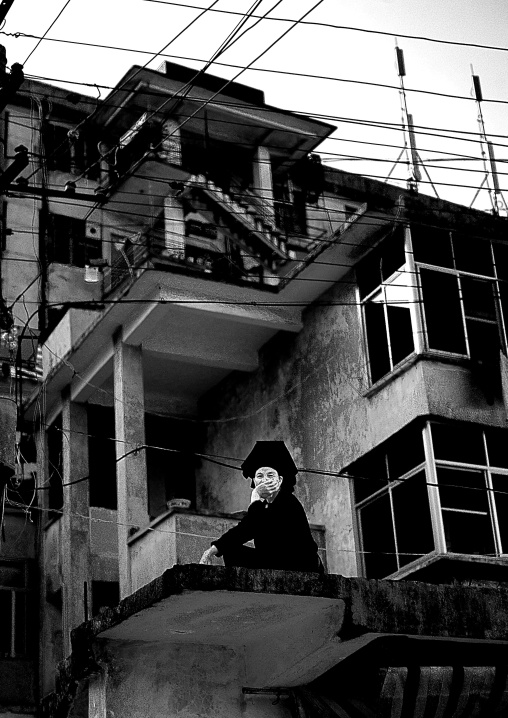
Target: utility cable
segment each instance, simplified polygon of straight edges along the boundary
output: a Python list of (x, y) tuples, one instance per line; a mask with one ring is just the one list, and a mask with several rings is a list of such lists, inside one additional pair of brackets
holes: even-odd
[(23, 64), (25, 66), (29, 59), (34, 53), (41, 43), (46, 37), (47, 34), (52, 28), (70, 3), (71, 0), (67, 0), (62, 8), (55, 18), (44, 33), (39, 39), (35, 47), (30, 51)]

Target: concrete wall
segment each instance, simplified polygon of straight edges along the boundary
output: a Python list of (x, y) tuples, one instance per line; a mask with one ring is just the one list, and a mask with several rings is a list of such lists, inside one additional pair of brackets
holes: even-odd
[(244, 680), (243, 650), (224, 646), (185, 644), (177, 645), (138, 643), (135, 647), (129, 642), (116, 641), (108, 647), (114, 652), (114, 660), (109, 666), (105, 701), (108, 713), (126, 718), (214, 718), (219, 715), (223, 718), (273, 718), (280, 717), (289, 718), (289, 713), (282, 702), (274, 705), (274, 696), (243, 696), (241, 690)]

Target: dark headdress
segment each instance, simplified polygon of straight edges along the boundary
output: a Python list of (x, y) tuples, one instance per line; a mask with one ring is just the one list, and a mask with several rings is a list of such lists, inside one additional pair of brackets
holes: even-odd
[[(296, 476), (298, 469), (288, 449), (283, 441), (257, 441), (254, 447), (242, 464), (241, 468), (244, 477), (252, 480), (257, 470), (261, 467), (270, 467), (276, 470), (283, 478), (282, 488), (293, 491), (296, 481)], [(254, 488), (253, 480), (251, 484)]]

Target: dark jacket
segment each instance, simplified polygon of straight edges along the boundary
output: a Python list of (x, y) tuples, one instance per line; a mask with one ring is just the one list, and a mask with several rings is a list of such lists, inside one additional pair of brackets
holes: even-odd
[(308, 521), (302, 505), (292, 492), (281, 490), (271, 504), (263, 501), (254, 501), (249, 507), (247, 513), (238, 524), (211, 544), (217, 547), (219, 556), (235, 549), (253, 539), (260, 567), (305, 571), (319, 571), (321, 567), (316, 544), (312, 537)]

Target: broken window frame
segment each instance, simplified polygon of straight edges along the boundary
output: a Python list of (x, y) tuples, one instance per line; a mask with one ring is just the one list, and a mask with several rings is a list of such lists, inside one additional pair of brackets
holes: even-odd
[[(473, 359), (474, 353), (471, 349), (471, 332), (468, 322), (476, 322), (496, 326), (499, 338), (500, 348), (506, 351), (508, 344), (507, 326), (508, 318), (504, 316), (499, 283), (503, 280), (499, 276), (493, 244), (492, 240), (480, 239), (476, 241), (489, 242), (493, 271), (492, 275), (469, 272), (462, 269), (458, 269), (453, 239), (458, 233), (448, 232), (451, 246), (453, 267), (445, 267), (415, 259), (413, 251), (411, 260), (417, 281), (419, 293), (420, 319), (423, 331), (424, 345), (424, 350), (433, 354), (461, 358)], [(465, 351), (450, 351), (430, 346), (428, 322), (425, 310), (425, 304), (422, 279), (422, 270), (436, 272), (456, 277), (457, 281), (458, 297), (460, 307)], [(467, 279), (475, 280), (487, 283), (492, 287), (492, 297), (496, 319), (492, 320), (476, 317), (466, 310), (463, 285)]]
[[(366, 349), (367, 367), (371, 383), (374, 384), (392, 372), (410, 356), (423, 352), (421, 315), (418, 310), (419, 298), (419, 290), (414, 267), (410, 232), (408, 225), (404, 229), (404, 250), (405, 262), (388, 277), (384, 279), (371, 291), (361, 299), (364, 336), (364, 345)], [(396, 287), (402, 287), (407, 295), (413, 349), (399, 359), (395, 360), (393, 348), (394, 344), (390, 329), (390, 322), (388, 310), (389, 306), (403, 305), (407, 300), (390, 300), (388, 293)], [(376, 349), (372, 348), (372, 344), (369, 339), (369, 320), (367, 314), (373, 303), (383, 306), (384, 332), (388, 354), (388, 371), (378, 375), (374, 370), (373, 354)], [(390, 241), (390, 236), (393, 232), (393, 227), (383, 241)]]
[[(472, 346), (471, 330), (475, 324), (495, 327), (500, 348), (506, 352), (508, 347), (508, 300), (504, 304), (500, 283), (507, 280), (501, 277), (494, 249), (496, 241), (479, 238), (475, 241), (489, 243), (492, 266), (492, 275), (471, 272), (459, 268), (454, 247), (454, 238), (462, 236), (457, 232), (450, 231), (444, 232), (450, 243), (452, 266), (447, 267), (415, 259), (410, 225), (406, 225), (404, 242), (405, 264), (382, 281), (371, 291), (360, 299), (363, 321), (364, 342), (368, 375), (372, 386), (386, 378), (411, 356), (425, 353), (459, 359), (483, 359), (490, 354), (494, 359), (496, 352), (478, 343), (478, 347)], [(457, 286), (457, 300), (462, 324), (454, 328), (459, 339), (463, 341), (464, 350), (457, 351), (431, 346), (429, 313), (430, 301), (424, 295), (424, 272), (433, 272), (456, 278)], [(388, 315), (389, 300), (388, 295), (390, 288), (395, 286), (402, 276), (404, 289), (408, 292), (413, 345), (414, 349), (399, 360), (394, 362)], [(468, 280), (488, 283), (492, 290), (492, 302), (495, 318), (476, 316), (475, 312), (467, 309), (464, 287)], [(370, 320), (370, 325), (376, 328), (369, 336), (369, 307), (376, 303), (381, 304), (384, 310), (383, 325), (376, 327), (375, 318)], [(377, 360), (379, 369), (375, 371), (374, 352), (385, 351), (375, 340), (377, 335), (385, 338), (388, 356)], [(382, 251), (383, 242), (389, 242), (393, 229), (376, 247)]]
[[(368, 578), (394, 578), (401, 569), (409, 570), (414, 560), (416, 566), (421, 557), (430, 555), (455, 554), (470, 556), (480, 555), (495, 559), (508, 556), (508, 519), (503, 528), (500, 519), (506, 512), (502, 506), (498, 507), (498, 502), (503, 495), (508, 493), (508, 468), (499, 466), (490, 460), (488, 433), (492, 428), (479, 425), (472, 425), (472, 430), (480, 432), (484, 455), (484, 463), (436, 458), (431, 426), (452, 424), (436, 421), (426, 421), (422, 428), (424, 459), (398, 478), (390, 476), (387, 442), (379, 472), (380, 488), (355, 503), (355, 529), (359, 550), (359, 568), (362, 575)], [(432, 527), (433, 547), (428, 553), (415, 555), (412, 561), (401, 560), (405, 553), (399, 550), (399, 544), (397, 534), (397, 521), (393, 497), (397, 487), (415, 477), (424, 470), (427, 489), (428, 503)], [(375, 575), (367, 569), (368, 558), (362, 523), (362, 511), (366, 508), (384, 496), (388, 496), (390, 503), (390, 513), (396, 570), (385, 575)], [(475, 473), (482, 476), (485, 488), (488, 510), (466, 509), (459, 507), (447, 507), (442, 505), (441, 492), (448, 485), (439, 482), (439, 470), (451, 470)], [(477, 516), (485, 515), (487, 519), (494, 551), (487, 553), (482, 553), (478, 550), (466, 552), (452, 551), (447, 544), (446, 531), (447, 515)], [(496, 484), (500, 477), (506, 479), (507, 487), (506, 491), (496, 491)], [(361, 481), (368, 477), (355, 476), (354, 463), (351, 469), (352, 482)], [(462, 425), (458, 422), (454, 422), (456, 429)], [(470, 487), (464, 486), (464, 491), (470, 491)], [(411, 513), (414, 509), (410, 506), (407, 513)], [(470, 535), (474, 533), (468, 525)], [(396, 440), (397, 434), (390, 441)], [(508, 504), (508, 496), (504, 501)]]

